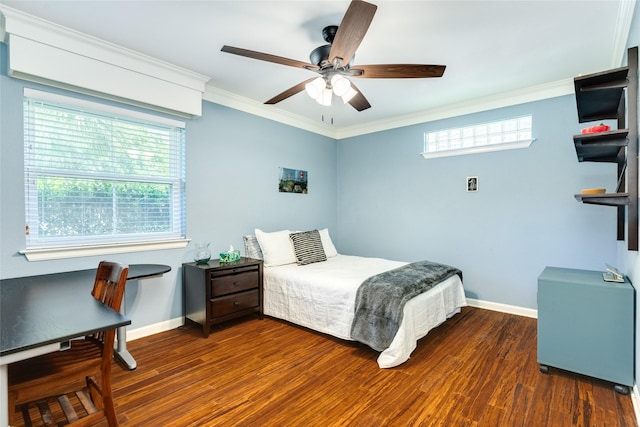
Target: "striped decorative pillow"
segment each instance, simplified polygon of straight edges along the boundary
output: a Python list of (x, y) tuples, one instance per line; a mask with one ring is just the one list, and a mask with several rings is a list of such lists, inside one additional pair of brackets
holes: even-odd
[(245, 249), (245, 256), (249, 258), (258, 259), (263, 259), (263, 254), (257, 239), (255, 235), (245, 235), (243, 237)]
[(318, 230), (314, 230), (310, 231), (300, 232), (288, 234), (291, 240), (293, 245), (296, 258), (299, 265), (305, 265), (318, 262), (326, 261), (327, 259)]

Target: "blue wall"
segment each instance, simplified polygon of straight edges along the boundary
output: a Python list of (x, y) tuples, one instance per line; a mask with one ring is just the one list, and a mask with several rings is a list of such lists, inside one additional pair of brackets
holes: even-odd
[[(577, 162), (571, 136), (579, 131), (574, 98), (567, 96), (336, 141), (318, 135), (207, 102), (203, 106), (203, 117), (187, 122), (187, 234), (194, 241), (210, 241), (213, 254), (232, 246), (242, 248), (241, 236), (259, 228), (269, 231), (285, 228), (302, 229), (329, 227), (340, 253), (384, 257), (409, 261), (428, 259), (458, 266), (463, 270), (469, 298), (536, 309), (536, 278), (546, 265), (595, 269), (602, 269), (605, 262), (616, 265), (615, 208), (581, 205), (572, 196), (583, 188), (616, 186), (614, 165)], [(102, 257), (88, 257), (68, 260), (29, 262), (17, 252), (24, 247), (24, 223), (22, 121), (22, 90), (25, 86), (57, 91), (7, 77), (5, 71), (0, 76), (0, 277), (4, 278), (94, 267)], [(420, 156), (425, 131), (522, 115), (533, 114), (535, 142), (527, 149), (427, 160)], [(170, 264), (173, 271), (164, 277), (134, 284), (127, 289), (126, 304), (134, 329), (181, 317), (182, 311), (180, 264), (191, 260), (191, 246), (184, 249), (121, 254), (113, 258), (126, 263), (152, 262)], [(309, 171), (309, 195), (277, 193), (279, 166)], [(479, 192), (465, 192), (465, 177), (478, 175)], [(6, 47), (0, 44), (3, 64), (6, 59)]]
[[(338, 145), (338, 248), (346, 253), (409, 260), (428, 259), (458, 266), (463, 270), (468, 297), (493, 302), (536, 309), (537, 277), (547, 265), (603, 270), (604, 262), (616, 264), (616, 208), (582, 205), (572, 196), (583, 188), (606, 187), (612, 192), (616, 184), (616, 166), (612, 164), (578, 163), (571, 137), (580, 131), (574, 97), (566, 96), (342, 140)], [(520, 116), (532, 113), (534, 141), (530, 148), (426, 160), (419, 155), (423, 148), (424, 132)], [(479, 176), (479, 192), (466, 193), (467, 176)]]
[[(242, 235), (252, 234), (255, 228), (271, 231), (283, 229), (336, 228), (336, 141), (331, 139), (214, 104), (205, 101), (203, 108), (203, 116), (189, 123), (187, 131), (187, 227), (189, 236), (195, 240), (211, 241), (214, 254), (227, 249), (230, 244), (239, 249), (243, 248)], [(278, 182), (281, 167), (308, 171), (308, 194), (278, 193)]]
[[(159, 263), (171, 265), (172, 271), (163, 277), (128, 284), (125, 301), (128, 316), (132, 318), (131, 330), (182, 317), (181, 263), (193, 261), (193, 242), (208, 241), (214, 255), (232, 246), (243, 251), (242, 235), (253, 232), (256, 227), (267, 231), (285, 228), (299, 229), (328, 228), (333, 231), (337, 226), (336, 211), (336, 141), (331, 139), (207, 102), (203, 106), (203, 117), (187, 121), (186, 167), (187, 171), (187, 237), (194, 241), (184, 249), (154, 251), (60, 260), (30, 262), (17, 252), (25, 247), (22, 109), (23, 88), (27, 87), (85, 97), (10, 78), (2, 71), (0, 79), (0, 278), (6, 278), (92, 268), (102, 259), (108, 258), (125, 263)], [(307, 170), (309, 175), (309, 193), (305, 195), (278, 193), (279, 167)], [(0, 60), (5, 68), (6, 46), (1, 44)]]

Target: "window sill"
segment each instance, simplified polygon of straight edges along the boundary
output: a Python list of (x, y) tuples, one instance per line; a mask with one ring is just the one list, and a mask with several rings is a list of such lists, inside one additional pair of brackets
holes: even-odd
[(173, 240), (125, 243), (117, 244), (93, 245), (71, 247), (27, 249), (19, 251), (20, 254), (25, 255), (28, 261), (38, 261), (80, 257), (115, 254), (122, 253), (184, 248), (190, 241), (190, 239), (177, 239)]
[(518, 141), (510, 143), (505, 143), (488, 145), (458, 149), (435, 152), (424, 152), (420, 154), (426, 159), (472, 154), (506, 150), (528, 148), (535, 139), (530, 140)]

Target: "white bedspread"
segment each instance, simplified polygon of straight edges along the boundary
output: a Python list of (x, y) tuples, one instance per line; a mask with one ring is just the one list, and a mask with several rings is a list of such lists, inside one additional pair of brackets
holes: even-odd
[[(324, 333), (346, 340), (352, 340), (350, 333), (357, 289), (364, 280), (376, 274), (402, 266), (408, 263), (382, 259), (339, 255), (322, 262), (301, 266), (294, 264), (264, 268), (264, 313)], [(378, 358), (378, 363), (381, 368), (390, 368), (405, 362), (416, 347), (418, 339), (423, 337), (431, 330), (459, 311), (466, 303), (462, 283), (459, 276), (455, 275), (437, 285), (427, 292), (412, 299), (404, 307), (403, 320), (393, 342)]]

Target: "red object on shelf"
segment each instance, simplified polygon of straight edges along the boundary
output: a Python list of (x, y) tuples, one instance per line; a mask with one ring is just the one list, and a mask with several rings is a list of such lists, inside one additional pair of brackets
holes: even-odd
[(583, 134), (587, 134), (605, 132), (610, 130), (610, 126), (606, 125), (595, 125), (597, 126), (593, 126), (583, 129), (582, 129), (581, 133)]

